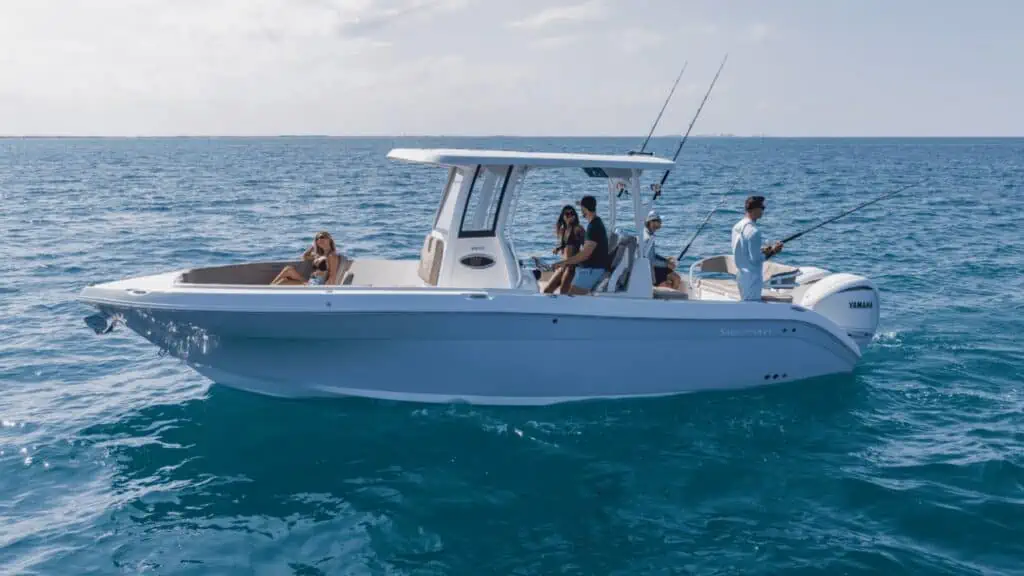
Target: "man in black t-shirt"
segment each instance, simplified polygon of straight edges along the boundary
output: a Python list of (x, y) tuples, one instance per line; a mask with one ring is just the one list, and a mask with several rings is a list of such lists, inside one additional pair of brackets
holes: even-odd
[(569, 294), (580, 295), (589, 294), (596, 286), (610, 267), (610, 257), (608, 247), (608, 235), (602, 220), (596, 213), (597, 204), (595, 197), (588, 195), (582, 198), (579, 204), (582, 210), (583, 217), (589, 222), (586, 231), (584, 244), (581, 250), (573, 256), (553, 264), (553, 269), (557, 269), (563, 266), (572, 265), (576, 266), (575, 274)]

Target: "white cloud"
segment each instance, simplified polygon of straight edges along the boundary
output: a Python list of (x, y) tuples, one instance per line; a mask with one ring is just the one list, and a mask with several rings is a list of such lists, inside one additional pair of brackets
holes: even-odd
[[(517, 134), (638, 133), (649, 125), (683, 59), (690, 65), (661, 123), (664, 130), (687, 126), (724, 52), (731, 58), (695, 130), (710, 132), (836, 133), (933, 133), (934, 117), (947, 118), (945, 105), (920, 96), (940, 90), (955, 91), (978, 115), (957, 117), (960, 133), (980, 122), (979, 130), (1003, 134), (1021, 133), (1019, 118), (988, 113), (1021, 96), (1022, 85), (1012, 74), (948, 78), (934, 75), (949, 59), (941, 39), (962, 33), (962, 23), (942, 33), (928, 28), (913, 44), (931, 47), (911, 71), (876, 66), (891, 51), (907, 50), (904, 37), (887, 36), (895, 29), (888, 20), (835, 8), (829, 3), (783, 11), (751, 6), (740, 20), (722, 2), (644, 2), (644, 11), (628, 0), (533, 0), (529, 3), (465, 0), (0, 0), (0, 133), (101, 135), (218, 134), (513, 133)], [(970, 38), (971, 61), (987, 60), (992, 69), (1012, 68), (1014, 51), (998, 46), (998, 38), (1017, 38), (1008, 27), (1002, 34), (978, 27)], [(846, 33), (855, 15), (864, 33), (878, 37), (866, 48)], [(993, 89), (968, 91), (986, 80)], [(759, 100), (769, 104), (770, 115), (759, 109)]]
[(560, 49), (571, 45), (592, 44), (609, 44), (609, 38), (614, 39), (611, 43), (615, 50), (626, 55), (631, 55), (644, 52), (664, 44), (666, 39), (663, 35), (651, 29), (631, 27), (621, 30), (616, 30), (612, 36), (598, 32), (590, 34), (560, 34), (538, 37), (531, 41), (530, 46), (537, 49), (548, 50)]
[(541, 37), (531, 43), (532, 47), (540, 49), (559, 49), (576, 43), (580, 41), (582, 37), (575, 35), (560, 35), (556, 36)]
[(645, 28), (628, 28), (615, 34), (615, 42), (624, 52), (632, 54), (642, 52), (657, 47), (665, 42), (665, 37), (659, 33), (653, 30)]
[[(82, 128), (92, 133), (143, 133), (167, 130), (168, 124), (181, 124), (170, 132), (264, 132), (314, 102), (333, 102), (335, 107), (344, 107), (347, 100), (356, 98), (350, 92), (376, 84), (379, 69), (399, 74), (415, 69), (416, 58), (404, 62), (388, 52), (393, 42), (381, 37), (382, 29), (408, 21), (419, 26), (436, 13), (454, 11), (466, 6), (467, 0), (260, 0), (111, 0), (89, 4), (68, 0), (42, 0), (36, 3), (0, 4), (0, 90), (0, 131), (7, 133), (64, 133)], [(247, 108), (263, 110), (262, 116), (253, 110), (238, 123)]]
[(514, 28), (522, 28), (536, 30), (542, 29), (553, 25), (577, 22), (603, 20), (607, 14), (607, 10), (602, 0), (590, 0), (583, 3), (567, 6), (557, 6), (544, 9), (526, 18), (508, 24)]
[(773, 31), (772, 27), (768, 23), (758, 22), (747, 27), (746, 32), (746, 37), (748, 41), (754, 44), (759, 44), (765, 41), (772, 35)]
[[(401, 0), (389, 2), (378, 0), (372, 3), (361, 0), (354, 3), (350, 0), (334, 0), (339, 4), (347, 5), (340, 8), (338, 12), (342, 19), (339, 30), (344, 33), (365, 33), (385, 27), (399, 20), (429, 15), (433, 13), (458, 10), (467, 7), (470, 0)], [(358, 10), (351, 10), (357, 6)], [(324, 2), (329, 0), (316, 0)]]
[(722, 32), (721, 27), (716, 23), (708, 21), (691, 21), (680, 26), (678, 30), (678, 36), (682, 38), (695, 38), (700, 37), (705, 38), (709, 38), (717, 36)]

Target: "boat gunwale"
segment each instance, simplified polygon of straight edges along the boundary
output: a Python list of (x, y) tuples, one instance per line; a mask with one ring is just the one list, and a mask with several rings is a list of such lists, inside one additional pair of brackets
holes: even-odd
[[(113, 301), (92, 301), (91, 305), (99, 307), (127, 308), (133, 311), (158, 311), (164, 313), (202, 313), (239, 314), (256, 316), (277, 315), (284, 313), (292, 313), (304, 316), (370, 316), (445, 315), (486, 314), (496, 316), (534, 316), (544, 318), (561, 318), (600, 319), (612, 321), (628, 320), (654, 322), (738, 323), (761, 320), (767, 322), (786, 322), (824, 334), (838, 349), (852, 356), (854, 364), (864, 354), (850, 336), (837, 327), (834, 331), (827, 318), (817, 315), (821, 322), (816, 322), (813, 315), (768, 317), (753, 319), (745, 316), (725, 317), (698, 317), (633, 316), (597, 314), (585, 311), (573, 311), (553, 312), (549, 310), (446, 310), (432, 309), (410, 310), (321, 309), (313, 310), (270, 309), (256, 310), (229, 310), (213, 308), (206, 309), (168, 305), (143, 305)], [(807, 339), (804, 334), (796, 335), (796, 328), (788, 327), (789, 333), (761, 335), (719, 335), (723, 338), (796, 337), (826, 349), (831, 348), (814, 338)]]
[[(835, 343), (859, 356), (861, 352), (853, 339), (823, 316), (807, 309), (798, 309), (809, 314), (792, 315), (774, 314), (757, 318), (742, 314), (716, 315), (708, 317), (691, 316), (666, 316), (654, 314), (641, 315), (579, 309), (552, 310), (495, 308), (489, 309), (444, 309), (429, 307), (401, 310), (397, 309), (305, 308), (265, 307), (261, 309), (247, 308), (226, 308), (208, 304), (161, 302), (148, 302), (117, 299), (99, 296), (80, 296), (81, 302), (97, 307), (131, 310), (190, 313), (196, 312), (261, 315), (286, 313), (345, 316), (371, 314), (405, 315), (410, 314), (468, 314), (521, 315), (561, 318), (595, 318), (599, 319), (680, 322), (741, 322), (745, 321), (790, 322), (826, 333)], [(733, 311), (738, 306), (748, 309), (759, 304), (770, 306), (764, 310), (779, 311), (783, 305), (794, 310), (799, 308), (783, 303), (748, 303), (724, 301), (680, 301), (695, 304), (702, 310)], [(552, 295), (519, 293), (520, 296), (543, 297)], [(466, 293), (450, 292), (445, 296), (471, 296)], [(629, 298), (632, 303), (655, 299)], [(693, 310), (693, 307), (676, 307), (672, 310)], [(659, 311), (670, 310), (663, 305), (655, 305)], [(487, 301), (491, 298), (470, 298), (470, 300)]]

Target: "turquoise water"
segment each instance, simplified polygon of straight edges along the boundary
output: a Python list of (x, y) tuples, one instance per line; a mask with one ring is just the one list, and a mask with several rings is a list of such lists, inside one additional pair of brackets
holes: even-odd
[[(385, 160), (392, 146), (465, 146), (618, 152), (637, 146), (640, 139), (286, 139), (0, 140), (0, 573), (24, 574), (1020, 574), (1024, 565), (1024, 239), (1024, 140), (692, 139), (660, 202), (664, 252), (681, 249), (722, 188), (736, 182), (735, 196), (695, 243), (686, 260), (725, 250), (744, 195), (756, 191), (768, 196), (765, 238), (779, 238), (904, 183), (928, 176), (928, 185), (879, 203), (792, 243), (779, 259), (870, 275), (883, 292), (881, 330), (854, 376), (667, 399), (521, 408), (420, 405), (361, 400), (285, 401), (224, 389), (198, 376), (128, 331), (97, 337), (81, 322), (88, 310), (73, 299), (89, 283), (189, 266), (298, 255), (319, 228), (330, 229), (348, 254), (415, 259), (437, 202), (444, 171)], [(518, 206), (516, 242), (522, 254), (549, 252), (556, 209), (594, 184), (579, 173), (538, 175)], [(591, 368), (583, 350), (579, 358), (538, 358), (538, 362), (576, 362), (584, 376)], [(655, 140), (653, 151), (670, 157), (676, 140)]]

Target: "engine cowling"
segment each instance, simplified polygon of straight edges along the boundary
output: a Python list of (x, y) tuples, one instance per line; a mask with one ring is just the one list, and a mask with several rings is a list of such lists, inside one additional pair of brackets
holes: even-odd
[(803, 293), (798, 304), (806, 308), (813, 310), (832, 321), (847, 333), (863, 351), (871, 341), (877, 329), (880, 312), (880, 301), (877, 287), (868, 279), (858, 275), (846, 273), (835, 273), (812, 283)]

